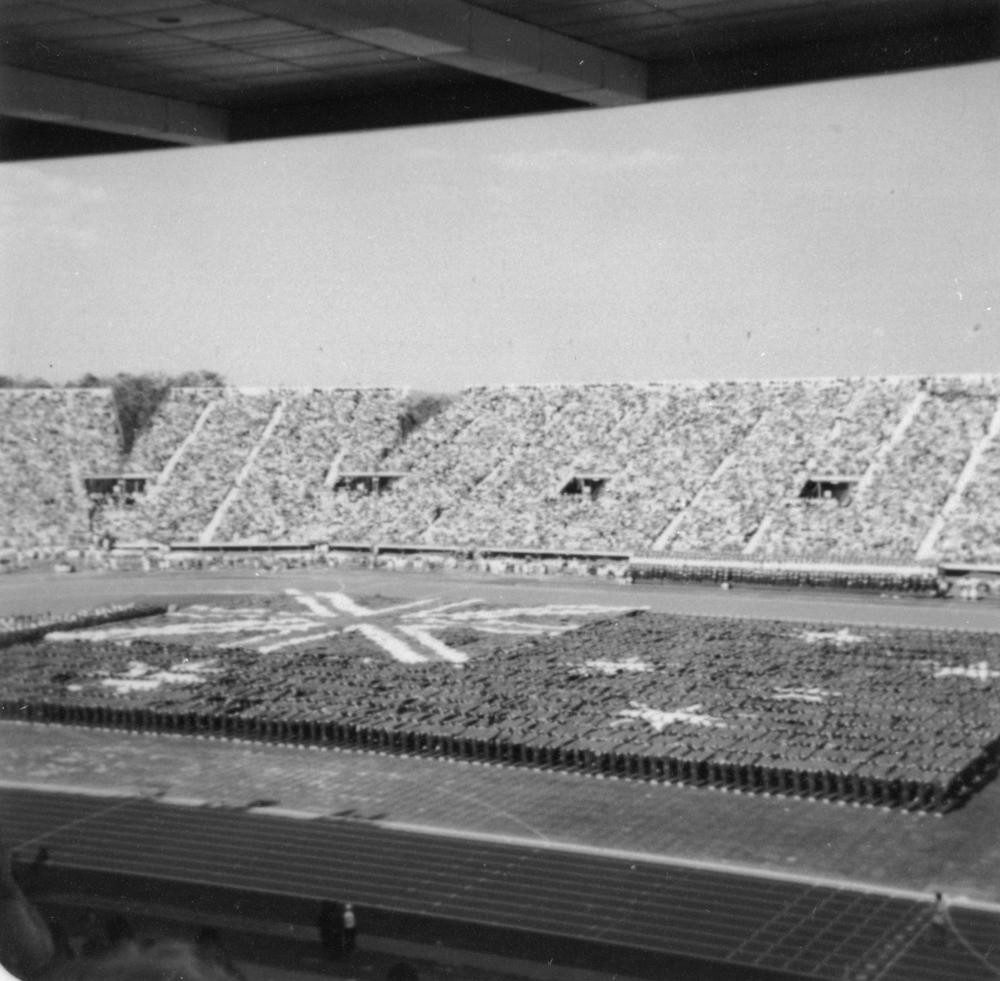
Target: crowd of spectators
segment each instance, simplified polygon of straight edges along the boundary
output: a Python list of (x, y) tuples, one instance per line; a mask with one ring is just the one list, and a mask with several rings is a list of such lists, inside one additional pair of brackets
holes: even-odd
[[(196, 438), (188, 443), (165, 481), (157, 482), (152, 490), (122, 515), (106, 514), (103, 529), (117, 538), (146, 537), (164, 541), (196, 540), (211, 520), (235, 481), (250, 452), (260, 439), (280, 399), (278, 390), (252, 391), (228, 389), (212, 405)], [(161, 447), (160, 456), (165, 455), (169, 444), (168, 432), (183, 441), (183, 426), (176, 419), (190, 420), (195, 408), (184, 400), (172, 400), (167, 404), (162, 425), (158, 417), (154, 424), (149, 443)], [(206, 390), (210, 396), (215, 390)]]
[(972, 478), (959, 499), (953, 512), (946, 519), (937, 543), (938, 551), (942, 554), (960, 560), (997, 562), (1000, 558), (1000, 509), (996, 506), (1000, 496), (1000, 399), (994, 403), (994, 413), (990, 423), (994, 438), (985, 443)]
[[(637, 548), (648, 544), (691, 499), (729, 449), (740, 441), (748, 427), (738, 413), (743, 392), (740, 385), (607, 385), (518, 387), (471, 390), (420, 429), (385, 460), (386, 469), (408, 474), (380, 498), (343, 491), (326, 516), (346, 539), (453, 545), (485, 544), (515, 548), (594, 550)], [(583, 477), (595, 484), (595, 492), (569, 493), (566, 486)]]
[[(4, 391), (1, 486), (11, 504), (0, 525), (0, 546), (60, 545), (107, 533), (119, 541), (210, 539), (217, 542), (325, 541), (545, 550), (698, 552), (715, 554), (916, 557), (917, 553), (983, 560), (1000, 558), (1000, 526), (991, 507), (1000, 481), (1000, 436), (984, 439), (1000, 405), (1000, 377), (754, 381), (750, 382), (531, 386), (470, 389), (411, 432), (400, 427), (407, 394), (398, 390), (291, 390), (174, 389), (120, 468), (149, 476), (146, 493), (133, 502), (111, 501), (88, 516), (80, 497), (81, 475), (116, 467), (113, 411), (106, 389)], [(807, 481), (839, 480), (847, 492), (803, 496)], [(954, 487), (975, 448), (979, 462), (959, 499)], [(936, 544), (929, 539), (950, 497), (955, 496)], [(370, 481), (338, 482), (339, 474), (370, 474)]]
[[(718, 462), (745, 431), (733, 414), (735, 386), (589, 386), (506, 390), (506, 398), (522, 403), (527, 396), (540, 401), (533, 420), (498, 444), (498, 463), (482, 481), (470, 488), (442, 518), (428, 529), (426, 539), (443, 544), (479, 541), (483, 527), (493, 529), (490, 543), (498, 546), (590, 550), (639, 548), (649, 544), (691, 499)], [(594, 480), (596, 492), (566, 493), (566, 484), (582, 477)]]
[(984, 435), (997, 404), (997, 395), (958, 392), (951, 396), (931, 392), (898, 444), (886, 457), (882, 468), (854, 508), (865, 516), (865, 539), (870, 540), (881, 550), (896, 548), (902, 554), (914, 554), (947, 499), (975, 445)]
[[(863, 489), (863, 479), (877, 464), (880, 452), (887, 450), (895, 430), (918, 395), (917, 382), (906, 379), (886, 380), (874, 379), (856, 388), (851, 400), (839, 414), (829, 430), (822, 434), (810, 453), (804, 456), (783, 500), (774, 502), (771, 521), (755, 552), (762, 555), (809, 554), (893, 553), (893, 548), (867, 548), (862, 509), (853, 495)], [(832, 495), (803, 500), (799, 495), (806, 480), (818, 477), (843, 477), (852, 482), (847, 501), (840, 501)]]
[(184, 443), (195, 431), (198, 421), (210, 406), (224, 396), (224, 390), (209, 388), (175, 388), (170, 390), (159, 407), (153, 425), (139, 433), (130, 455), (123, 468), (131, 473), (148, 477), (147, 496), (136, 506), (134, 500), (131, 504), (117, 496), (103, 501), (91, 516), (91, 531), (95, 538), (105, 535), (127, 541), (137, 541), (151, 536), (155, 531), (152, 503), (165, 477), (165, 469)]
[(68, 389), (0, 389), (0, 498), (5, 503), (0, 519), (0, 548), (51, 548), (88, 541), (87, 503), (83, 477), (87, 473), (113, 471), (118, 465), (117, 423), (109, 389)]
[(204, 424), (200, 438), (193, 441), (179, 460), (166, 484), (158, 490), (155, 498), (154, 535), (172, 539), (196, 539), (204, 530), (232, 486), (250, 452), (261, 438), (280, 399), (278, 391), (256, 393), (231, 391), (226, 398), (218, 402)]
[(994, 441), (984, 452), (976, 472), (976, 478), (966, 489), (955, 512), (946, 522), (937, 544), (941, 554), (960, 560), (997, 562), (1000, 557), (1000, 510), (996, 505), (1000, 498), (1000, 441)]
[(224, 395), (224, 389), (204, 388), (171, 388), (159, 407), (154, 425), (144, 430), (138, 435), (129, 459), (129, 471), (141, 474), (158, 475), (191, 432), (208, 405)]
[(373, 495), (346, 487), (326, 502), (323, 518), (340, 529), (340, 540), (397, 542), (434, 540), (426, 531), (440, 516), (455, 506), (500, 463), (502, 448), (511, 437), (526, 433), (525, 418), (532, 414), (533, 399), (506, 399), (502, 390), (472, 389), (420, 427), (383, 460), (384, 471), (407, 474), (384, 493)]
[(270, 438), (263, 444), (245, 483), (226, 514), (215, 537), (221, 541), (260, 541), (321, 539), (329, 535), (329, 523), (323, 520), (324, 500), (333, 493), (331, 485), (339, 474), (380, 471), (382, 459), (400, 438), (399, 422), (405, 393), (388, 389), (361, 390), (319, 390), (289, 393), (284, 397), (282, 416)]
[(854, 386), (849, 382), (835, 380), (750, 383), (742, 386), (737, 409), (750, 424), (749, 429), (690, 506), (669, 541), (664, 543), (668, 549), (684, 551), (742, 551), (748, 546), (768, 512), (778, 503), (797, 492), (800, 476), (820, 440), (830, 430), (837, 416), (850, 402)]
[[(858, 556), (867, 553), (915, 557), (944, 506), (976, 444), (983, 438), (998, 404), (1000, 392), (966, 391), (924, 391), (913, 395), (913, 414), (884, 454), (870, 461), (861, 481), (847, 501), (826, 500), (788, 503), (780, 513), (784, 524), (772, 523), (762, 551), (781, 555), (792, 545)], [(1000, 554), (1000, 538), (993, 538), (992, 554)], [(971, 488), (975, 494), (984, 474), (981, 470)], [(955, 554), (951, 547), (942, 550), (940, 541), (937, 546), (939, 554)]]

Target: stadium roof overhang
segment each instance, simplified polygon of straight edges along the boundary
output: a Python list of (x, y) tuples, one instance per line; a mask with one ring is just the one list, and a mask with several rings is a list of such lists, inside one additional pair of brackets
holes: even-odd
[(992, 0), (503, 0), (0, 0), (0, 158), (9, 159), (173, 145), (193, 145), (597, 106), (619, 106), (688, 95), (975, 61), (1000, 55), (1000, 4)]

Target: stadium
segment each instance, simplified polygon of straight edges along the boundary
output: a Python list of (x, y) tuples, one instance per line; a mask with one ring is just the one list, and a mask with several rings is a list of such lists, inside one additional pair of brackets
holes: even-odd
[(4, 369), (0, 394), (0, 974), (22, 981), (88, 978), (417, 979), (946, 981), (1000, 976), (1000, 517), (1000, 389), (995, 162), (1000, 139), (989, 95), (1000, 39), (995, 5), (703, 2), (373, 4), (303, 0), (55, 0), (1, 4), (0, 146), (5, 177)]

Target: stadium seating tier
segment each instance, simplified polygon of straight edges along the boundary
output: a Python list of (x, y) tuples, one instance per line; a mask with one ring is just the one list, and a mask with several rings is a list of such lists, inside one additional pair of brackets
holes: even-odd
[[(106, 533), (120, 540), (229, 542), (328, 541), (573, 551), (648, 551), (776, 557), (830, 555), (901, 559), (1000, 560), (1000, 525), (992, 505), (1000, 485), (1000, 376), (978, 376), (472, 388), (412, 431), (402, 425), (408, 397), (403, 390), (310, 390), (174, 389), (126, 459), (120, 459), (113, 407), (108, 390), (10, 390), (0, 393), (0, 485), (9, 504), (0, 532), (8, 549), (87, 545)], [(81, 478), (114, 471), (149, 474), (148, 492), (133, 503), (119, 499), (88, 502)], [(369, 484), (337, 481), (343, 473), (374, 475)]]

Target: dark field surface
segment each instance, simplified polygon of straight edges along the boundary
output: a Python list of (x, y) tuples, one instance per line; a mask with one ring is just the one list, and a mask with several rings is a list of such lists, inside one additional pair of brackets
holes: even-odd
[[(696, 788), (356, 752), (300, 750), (278, 746), (95, 731), (62, 727), (4, 724), (0, 726), (0, 767), (9, 784), (84, 787), (197, 799), (207, 805), (242, 807), (255, 800), (278, 800), (281, 806), (339, 818), (329, 823), (408, 833), (415, 827), (450, 836), (479, 835), (545, 850), (562, 846), (577, 852), (583, 876), (602, 855), (730, 874), (743, 873), (772, 882), (825, 887), (850, 897), (869, 887), (886, 899), (906, 900), (914, 914), (895, 941), (889, 934), (865, 949), (886, 955), (871, 966), (857, 959), (852, 977), (991, 977), (990, 945), (997, 944), (994, 904), (1000, 904), (1000, 794), (994, 781), (959, 809), (941, 817)], [(386, 595), (403, 599), (431, 595), (444, 602), (483, 596), (495, 603), (563, 602), (651, 606), (658, 610), (862, 625), (913, 625), (990, 631), (1000, 626), (996, 607), (813, 594), (711, 590), (694, 587), (626, 589), (587, 582), (468, 581), (435, 576), (340, 574), (336, 576), (267, 577), (207, 575), (194, 580), (178, 576), (8, 579), (0, 583), (2, 613), (78, 607), (142, 597), (205, 599), (226, 591), (271, 593), (282, 587), (345, 589), (355, 596)], [(925, 928), (930, 890), (942, 887), (957, 903), (955, 916), (973, 947), (936, 945)], [(800, 921), (816, 936), (825, 930), (787, 894), (788, 920), (779, 915), (774, 923), (793, 937)], [(820, 968), (824, 958), (845, 956), (832, 942), (818, 961), (791, 965), (800, 976), (843, 977)], [(268, 819), (297, 837), (300, 823), (272, 817)], [(771, 934), (764, 933), (769, 952), (760, 956), (777, 957)], [(8, 815), (6, 790), (0, 814)]]

